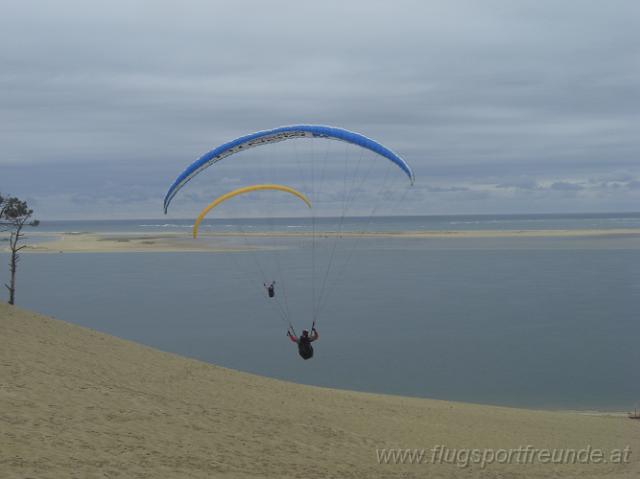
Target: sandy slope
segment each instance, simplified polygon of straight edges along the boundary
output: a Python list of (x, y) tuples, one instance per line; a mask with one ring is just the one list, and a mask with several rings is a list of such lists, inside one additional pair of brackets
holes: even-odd
[[(310, 478), (321, 477), (430, 477), (638, 477), (640, 471), (640, 423), (623, 417), (523, 410), (349, 392), (303, 386), (250, 375), (175, 356), (46, 317), (0, 304), (0, 477), (30, 478), (111, 477), (131, 478), (290, 477)], [(583, 448), (588, 445), (605, 449), (631, 447), (630, 463), (624, 465), (555, 465), (547, 464), (470, 466), (464, 469), (452, 464), (378, 465), (376, 447), (430, 448), (439, 444), (452, 448), (515, 448), (529, 444), (541, 448)]]

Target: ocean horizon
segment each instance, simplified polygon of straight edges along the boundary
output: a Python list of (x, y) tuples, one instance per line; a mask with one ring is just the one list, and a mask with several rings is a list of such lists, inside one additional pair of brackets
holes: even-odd
[[(445, 230), (456, 231), (475, 230), (550, 229), (595, 229), (640, 228), (640, 212), (601, 213), (505, 214), (373, 216), (284, 217), (262, 218), (205, 218), (200, 227), (202, 231), (233, 231), (239, 228), (252, 228), (257, 231), (266, 231), (278, 228), (298, 228), (302, 231), (310, 231), (314, 226), (320, 230), (340, 227), (342, 231), (359, 231), (366, 229), (373, 231), (426, 231)], [(41, 220), (39, 227), (34, 231), (61, 232), (152, 232), (156, 231), (179, 232), (192, 227), (194, 218), (117, 219)]]

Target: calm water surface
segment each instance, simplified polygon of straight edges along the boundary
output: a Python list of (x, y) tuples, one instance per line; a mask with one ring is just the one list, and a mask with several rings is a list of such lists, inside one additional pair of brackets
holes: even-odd
[[(640, 363), (640, 238), (387, 239), (343, 240), (333, 254), (318, 324), (321, 336), (313, 361), (302, 361), (285, 337), (286, 326), (275, 305), (262, 295), (263, 275), (278, 278), (279, 298), (298, 327), (308, 327), (332, 251), (332, 243), (321, 244), (311, 262), (308, 241), (293, 242), (285, 250), (248, 253), (187, 253), (23, 254), (19, 272), (18, 304), (46, 314), (165, 350), (234, 368), (298, 382), (343, 388), (465, 401), (535, 407), (628, 410), (640, 401), (638, 374)], [(7, 255), (1, 255), (0, 264), (7, 264)]]

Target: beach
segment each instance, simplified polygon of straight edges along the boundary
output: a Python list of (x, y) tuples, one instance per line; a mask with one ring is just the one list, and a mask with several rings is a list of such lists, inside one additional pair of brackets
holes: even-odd
[[(238, 232), (215, 232), (201, 233), (198, 240), (194, 240), (189, 233), (168, 232), (164, 233), (116, 232), (51, 232), (45, 233), (29, 232), (29, 236), (42, 239), (34, 244), (28, 244), (22, 252), (29, 253), (74, 253), (78, 252), (91, 253), (124, 252), (221, 252), (244, 251), (251, 249), (265, 249), (265, 247), (248, 246), (242, 242), (251, 239), (309, 239), (315, 235), (309, 232), (274, 231), (264, 232)], [(420, 240), (439, 239), (560, 238), (570, 239), (599, 238), (640, 238), (640, 228), (612, 228), (610, 229), (543, 229), (521, 230), (496, 230), (384, 231), (324, 231), (316, 233), (316, 237), (324, 238), (413, 239)], [(235, 244), (216, 243), (216, 239), (223, 240), (236, 239)], [(7, 247), (3, 247), (0, 251), (7, 251)]]
[[(2, 444), (0, 456), (4, 477), (168, 477), (542, 477), (636, 477), (640, 471), (637, 452), (640, 447), (640, 424), (622, 415), (531, 410), (362, 393), (307, 386), (247, 374), (166, 353), (4, 304), (0, 306), (0, 334), (3, 339), (1, 377)], [(613, 450), (628, 451), (626, 463), (584, 464), (514, 463), (469, 464), (465, 467), (459, 463), (379, 464), (381, 448), (431, 449), (437, 446), (452, 449), (508, 450), (517, 448), (599, 450), (608, 458)]]

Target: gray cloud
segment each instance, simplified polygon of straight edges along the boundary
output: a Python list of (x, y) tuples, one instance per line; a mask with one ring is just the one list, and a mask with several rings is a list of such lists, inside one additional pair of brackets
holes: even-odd
[(511, 181), (502, 183), (495, 186), (498, 188), (512, 188), (524, 190), (536, 190), (542, 188), (535, 179), (528, 177), (522, 177)]
[(575, 183), (564, 181), (558, 181), (551, 184), (550, 189), (558, 191), (579, 191), (585, 188), (582, 185)]
[[(327, 1), (321, 5), (290, 1), (186, 2), (115, 1), (103, 4), (66, 0), (59, 2), (12, 2), (3, 8), (0, 29), (0, 190), (33, 198), (46, 216), (154, 216), (168, 185), (187, 163), (217, 144), (254, 130), (301, 122), (335, 124), (363, 132), (400, 152), (415, 168), (418, 182), (429, 186), (408, 196), (409, 213), (600, 211), (613, 209), (638, 210), (637, 179), (640, 175), (640, 85), (640, 43), (636, 25), (640, 4), (631, 0), (606, 5), (595, 1), (533, 1), (437, 2)], [(175, 214), (192, 215), (192, 207), (207, 197), (207, 187), (225, 187), (209, 174), (204, 182), (191, 184)], [(245, 180), (246, 169), (224, 171), (229, 186)], [(340, 174), (334, 171), (326, 197), (336, 197)], [(123, 199), (130, 206), (125, 213), (114, 206)]]
[(454, 192), (469, 191), (469, 187), (451, 186), (444, 187), (438, 186), (431, 186), (427, 185), (426, 188), (429, 193), (449, 193)]

